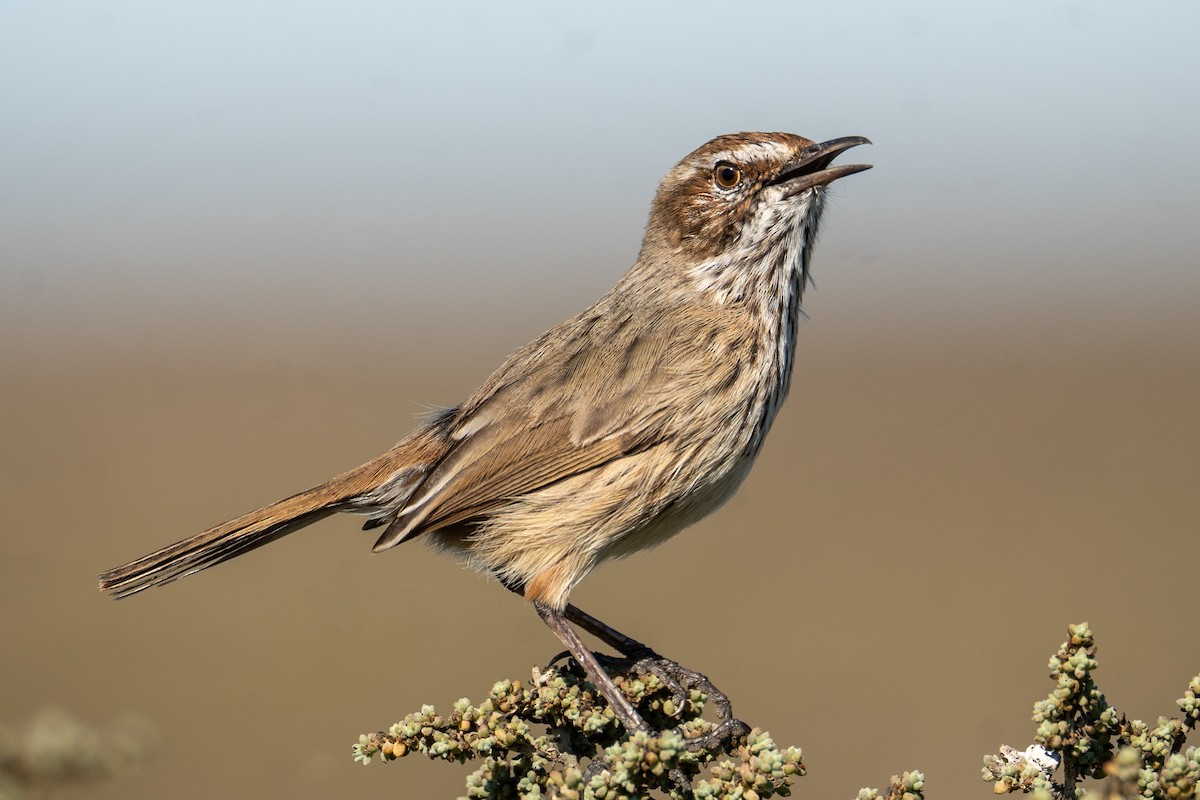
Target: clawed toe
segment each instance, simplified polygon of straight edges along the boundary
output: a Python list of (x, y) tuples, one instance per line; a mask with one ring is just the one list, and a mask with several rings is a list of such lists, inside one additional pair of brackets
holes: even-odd
[(738, 742), (749, 733), (750, 727), (733, 716), (732, 705), (727, 696), (715, 686), (709, 678), (643, 646), (639, 651), (622, 658), (600, 657), (606, 668), (615, 673), (631, 677), (654, 677), (670, 695), (674, 707), (667, 716), (680, 717), (691, 703), (691, 692), (695, 691), (703, 694), (716, 712), (717, 720), (714, 727), (706, 733), (689, 735), (680, 727), (679, 732), (684, 738), (688, 750), (694, 752), (720, 747), (727, 742)]
[[(726, 742), (736, 744), (748, 734), (750, 727), (733, 717), (730, 700), (706, 676), (661, 655), (640, 642), (612, 628), (575, 606), (568, 604), (562, 611), (535, 604), (543, 618), (554, 630), (611, 705), (616, 716), (631, 734), (635, 732), (655, 733), (639, 714), (625, 694), (612, 683), (609, 675), (620, 675), (630, 678), (654, 677), (671, 697), (658, 709), (664, 716), (686, 720), (677, 729), (691, 752), (719, 748)], [(705, 697), (700, 705), (711, 704), (718, 720), (704, 733), (696, 735), (690, 721), (700, 715), (684, 716), (691, 705), (695, 709), (691, 695), (694, 690)], [(569, 620), (621, 653), (621, 658), (595, 653), (585, 647), (567, 624)]]

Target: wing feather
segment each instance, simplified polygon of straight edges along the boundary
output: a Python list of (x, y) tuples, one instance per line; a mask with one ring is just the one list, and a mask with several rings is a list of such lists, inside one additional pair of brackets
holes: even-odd
[[(730, 325), (713, 313), (677, 312), (656, 314), (651, 325), (634, 325), (631, 316), (586, 314), (546, 334), (509, 359), (460, 411), (449, 432), (456, 444), (413, 494), (411, 500), (374, 546), (379, 551), (419, 534), (485, 515), (520, 496), (651, 447), (678, 433), (681, 409), (700, 401), (693, 387), (713, 384), (713, 373), (738, 369), (737, 359), (728, 358)], [(713, 358), (697, 358), (697, 347)]]

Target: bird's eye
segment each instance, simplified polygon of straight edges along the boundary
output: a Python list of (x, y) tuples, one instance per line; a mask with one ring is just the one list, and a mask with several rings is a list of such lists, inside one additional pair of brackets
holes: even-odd
[(743, 179), (743, 174), (741, 169), (736, 165), (726, 161), (722, 161), (717, 163), (712, 172), (713, 180), (717, 186), (723, 189), (731, 189), (739, 185)]

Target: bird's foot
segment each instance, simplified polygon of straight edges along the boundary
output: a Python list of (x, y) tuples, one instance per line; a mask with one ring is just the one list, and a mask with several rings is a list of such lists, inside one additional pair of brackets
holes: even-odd
[(693, 691), (702, 695), (701, 703), (710, 703), (716, 713), (717, 719), (713, 727), (705, 733), (689, 735), (681, 725), (678, 731), (684, 738), (687, 749), (693, 752), (736, 746), (750, 732), (750, 727), (733, 716), (731, 703), (726, 694), (719, 690), (708, 677), (659, 654), (647, 647), (642, 646), (620, 658), (598, 656), (601, 662), (609, 672), (632, 678), (654, 677), (669, 693), (671, 706), (663, 705), (661, 709), (668, 717), (681, 715), (689, 705), (695, 706), (692, 696)]

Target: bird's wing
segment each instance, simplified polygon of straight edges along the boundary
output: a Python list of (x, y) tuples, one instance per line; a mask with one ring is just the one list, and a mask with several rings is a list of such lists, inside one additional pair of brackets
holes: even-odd
[(714, 387), (733, 385), (742, 364), (730, 326), (719, 313), (691, 311), (656, 314), (649, 324), (636, 325), (630, 316), (612, 315), (582, 316), (535, 341), (513, 356), (461, 410), (449, 432), (455, 444), (419, 487), (374, 548), (380, 551), (421, 533), (483, 515), (517, 497), (661, 443), (680, 432), (680, 427)]

